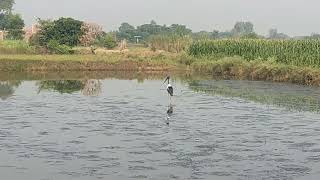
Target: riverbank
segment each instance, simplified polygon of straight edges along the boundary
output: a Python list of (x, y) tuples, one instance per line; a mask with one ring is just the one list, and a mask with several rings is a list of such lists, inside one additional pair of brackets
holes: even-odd
[(100, 55), (0, 55), (0, 71), (7, 72), (15, 72), (50, 71), (110, 71), (114, 70), (125, 71), (169, 71), (173, 70), (180, 69), (180, 66), (177, 60), (180, 55), (176, 54), (163, 52), (139, 51), (131, 51), (129, 52), (123, 52), (111, 53)]
[(215, 76), (221, 76), (227, 78), (243, 80), (245, 79), (248, 80), (270, 81), (277, 82), (287, 82), (304, 85), (309, 85), (320, 86), (320, 69), (318, 68), (288, 65), (279, 63), (272, 61), (262, 61), (256, 60), (252, 61), (248, 61), (238, 57), (234, 57), (232, 58), (225, 58), (215, 61), (203, 60), (195, 62), (191, 65), (193, 70), (200, 73), (209, 73)]
[(11, 72), (22, 72), (36, 74), (43, 74), (43, 72), (62, 72), (81, 71), (85, 72), (90, 71), (102, 72), (107, 71), (127, 71), (148, 73), (153, 72), (160, 72), (160, 74), (177, 71), (192, 72), (196, 74), (210, 74), (211, 76), (220, 77), (227, 79), (240, 79), (280, 82), (287, 82), (304, 85), (309, 85), (320, 86), (320, 68), (289, 65), (269, 60), (270, 61), (255, 60), (249, 61), (239, 57), (217, 59), (205, 57), (193, 57), (180, 53), (169, 53), (161, 51), (154, 52), (149, 50), (131, 50), (131, 51), (92, 55), (0, 55), (0, 70), (2, 73)]

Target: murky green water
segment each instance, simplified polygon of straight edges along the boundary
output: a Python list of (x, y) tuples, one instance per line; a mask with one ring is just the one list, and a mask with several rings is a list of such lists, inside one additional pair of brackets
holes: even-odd
[(2, 76), (0, 84), (0, 169), (1, 179), (20, 180), (20, 179), (47, 180), (144, 179), (293, 179), (320, 179), (320, 88), (264, 82), (214, 80), (207, 77), (174, 75), (174, 83), (175, 95), (170, 102), (163, 83), (163, 75), (146, 75), (127, 73), (111, 73), (107, 74), (91, 73), (75, 73), (53, 74), (26, 74), (22, 75), (8, 74)]

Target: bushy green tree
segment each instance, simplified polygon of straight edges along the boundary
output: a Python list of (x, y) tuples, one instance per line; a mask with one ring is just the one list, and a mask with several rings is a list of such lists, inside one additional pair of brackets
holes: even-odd
[(120, 27), (119, 28), (119, 32), (118, 30), (117, 35), (118, 39), (122, 40), (125, 39), (131, 42), (134, 42), (135, 40), (134, 36), (138, 35), (137, 34), (135, 27), (131, 25), (128, 23), (122, 23)]
[(173, 24), (169, 27), (170, 32), (174, 34), (182, 37), (183, 36), (190, 35), (192, 32), (192, 30), (188, 29), (185, 25)]
[(23, 29), (25, 25), (24, 21), (21, 17), (20, 15), (16, 14), (11, 14), (7, 16), (7, 22), (6, 29), (8, 32), (7, 38), (10, 39), (23, 39), (24, 32)]
[(52, 40), (56, 41), (61, 45), (73, 46), (77, 46), (80, 42), (81, 35), (82, 36), (85, 32), (81, 29), (83, 22), (70, 18), (61, 18), (59, 19), (54, 21), (46, 20), (39, 20), (40, 28), (40, 32), (39, 30), (37, 37), (38, 35), (39, 44), (43, 46), (47, 45)]
[(23, 39), (23, 34), (24, 34), (23, 30), (24, 26), (25, 26), (24, 21), (20, 15), (18, 14), (14, 14), (8, 13), (10, 14), (0, 14), (0, 29), (2, 29), (8, 31), (7, 39)]

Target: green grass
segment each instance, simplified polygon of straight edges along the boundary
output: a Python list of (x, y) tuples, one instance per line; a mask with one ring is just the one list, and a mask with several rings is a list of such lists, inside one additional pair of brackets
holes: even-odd
[(156, 53), (148, 51), (132, 51), (128, 52), (122, 53), (119, 52), (115, 53), (111, 53), (96, 55), (46, 55), (0, 55), (0, 70), (5, 71), (47, 71), (45, 70), (54, 71), (61, 71), (65, 70), (70, 71), (95, 70), (99, 71), (104, 70), (150, 70), (159, 71), (163, 70), (172, 69), (180, 66), (178, 62), (178, 56), (174, 54), (166, 53)]
[(36, 52), (36, 48), (31, 46), (26, 42), (21, 40), (7, 40), (3, 41), (0, 41), (0, 54), (5, 54), (9, 55), (16, 54), (35, 54)]
[(215, 61), (205, 60), (194, 62), (192, 65), (192, 69), (197, 72), (204, 73), (209, 73), (215, 76), (221, 76), (231, 78), (239, 79), (260, 80), (266, 81), (285, 82), (289, 82), (298, 84), (311, 85), (320, 85), (320, 68), (304, 67), (284, 64), (272, 61), (258, 61), (260, 60), (252, 61), (245, 61), (244, 59), (237, 57), (231, 58), (225, 58)]

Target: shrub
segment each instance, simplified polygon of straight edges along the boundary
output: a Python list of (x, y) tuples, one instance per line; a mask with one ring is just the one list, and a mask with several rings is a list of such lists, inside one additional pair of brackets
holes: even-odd
[(50, 53), (55, 54), (72, 54), (74, 53), (71, 47), (66, 45), (60, 45), (58, 41), (54, 40), (50, 40), (52, 41), (49, 41), (47, 45), (47, 49), (48, 49)]
[(109, 33), (110, 34), (106, 34), (99, 36), (98, 37), (95, 42), (96, 45), (100, 47), (109, 48), (107, 49), (112, 49), (116, 47), (117, 47), (117, 43), (114, 36), (113, 35)]

